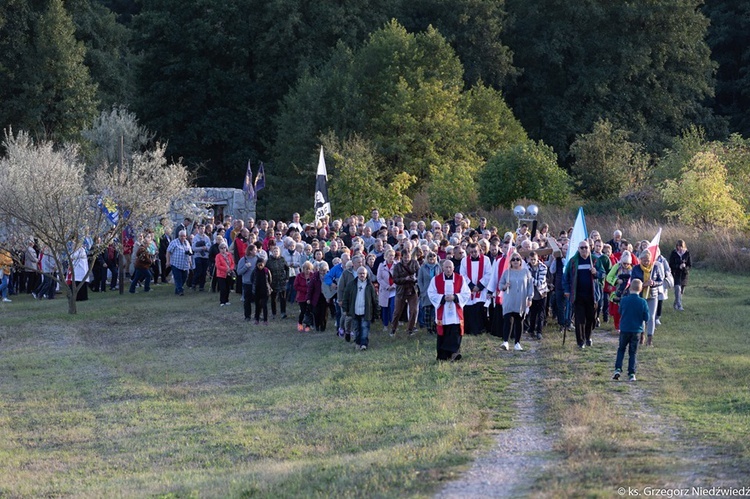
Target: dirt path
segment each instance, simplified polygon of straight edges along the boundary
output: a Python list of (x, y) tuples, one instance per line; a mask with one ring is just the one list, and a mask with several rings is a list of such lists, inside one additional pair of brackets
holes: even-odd
[[(676, 474), (669, 479), (668, 487), (681, 488), (704, 487), (742, 487), (748, 485), (737, 478), (740, 474), (732, 468), (716, 449), (709, 445), (698, 442), (692, 437), (678, 418), (658, 411), (654, 406), (652, 400), (657, 394), (651, 393), (647, 383), (620, 381), (627, 384), (627, 388), (615, 398), (615, 404), (622, 413), (631, 414), (639, 420), (641, 432), (662, 443), (658, 447), (675, 461)], [(596, 335), (598, 344), (603, 344), (616, 353), (619, 340), (616, 334), (600, 332)], [(627, 353), (624, 366), (627, 367)], [(644, 349), (650, 347), (642, 346), (638, 349)], [(628, 379), (624, 375), (622, 379)]]
[(554, 437), (544, 423), (541, 406), (541, 401), (544, 395), (537, 342), (526, 341), (522, 344), (526, 350), (522, 352), (501, 352), (499, 362), (506, 365), (512, 381), (509, 390), (517, 396), (514, 402), (516, 410), (509, 429), (501, 431), (495, 438), (495, 444), (489, 453), (479, 456), (468, 471), (460, 478), (447, 484), (435, 497), (440, 498), (500, 498), (525, 496), (535, 477), (542, 473), (554, 463), (553, 449)]

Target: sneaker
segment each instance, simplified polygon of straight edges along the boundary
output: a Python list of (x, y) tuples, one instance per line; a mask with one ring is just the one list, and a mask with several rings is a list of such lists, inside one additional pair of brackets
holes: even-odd
[(231, 304), (232, 303), (228, 302), (224, 305), (228, 306), (231, 305)]
[(343, 338), (344, 336), (344, 332), (343, 328), (339, 328), (337, 333), (339, 337)]
[(363, 351), (367, 350), (367, 346), (365, 345), (361, 345), (360, 350)]
[(538, 340), (542, 340), (542, 335), (541, 333), (537, 333), (536, 338)]
[(620, 379), (621, 373), (622, 372), (618, 369), (616, 369), (611, 379), (616, 381)]
[(636, 377), (635, 374), (630, 374), (628, 379), (631, 383), (632, 382), (636, 381)]
[(507, 342), (503, 342), (500, 348), (503, 350), (509, 350), (509, 343)]
[(38, 299), (38, 297), (36, 293), (34, 292), (32, 292), (31, 295), (32, 295), (34, 299)]
[(302, 332), (304, 329), (303, 325), (301, 324), (297, 324), (297, 330), (300, 332)]
[(286, 319), (287, 317), (287, 313), (286, 315), (285, 313), (281, 315), (281, 319)]
[(657, 325), (661, 325), (661, 322), (659, 318), (656, 318), (655, 320), (655, 324)]
[(417, 330), (415, 329), (413, 330), (409, 330), (408, 332), (408, 336), (413, 336), (417, 334)]
[(13, 301), (7, 298), (3, 298), (2, 301), (6, 303), (10, 303)]
[(578, 347), (579, 349), (584, 350), (585, 348), (585, 344), (579, 344)]
[(599, 328), (600, 326), (600, 320), (601, 319), (597, 318), (595, 324), (595, 328)]
[(304, 332), (310, 332), (310, 328), (309, 326), (305, 326), (304, 328)]
[(226, 304), (222, 303), (221, 302), (220, 307), (224, 307), (225, 305)]
[(395, 330), (391, 330), (389, 334), (389, 335), (391, 338), (395, 337), (396, 332)]
[(592, 345), (592, 340), (590, 339), (588, 340), (586, 340), (586, 346), (591, 347)]
[(523, 349), (520, 343), (515, 343), (514, 350), (517, 351), (523, 351)]
[(679, 306), (677, 310), (680, 311), (684, 311), (684, 308), (681, 306)]
[(673, 307), (675, 310), (679, 310), (680, 307), (676, 304), (674, 304)]

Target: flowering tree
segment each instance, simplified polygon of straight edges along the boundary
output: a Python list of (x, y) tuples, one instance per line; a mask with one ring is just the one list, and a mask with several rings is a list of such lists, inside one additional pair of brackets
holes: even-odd
[[(121, 165), (104, 160), (98, 163), (86, 165), (82, 159), (77, 146), (69, 145), (58, 147), (47, 141), (34, 142), (25, 131), (14, 135), (12, 131), (6, 131), (4, 143), (6, 154), (0, 161), (0, 215), (7, 224), (8, 230), (34, 237), (54, 256), (57, 269), (64, 269), (63, 263), (74, 261), (74, 253), (83, 245), (86, 238), (101, 237), (102, 243), (89, 253), (89, 263), (128, 226), (137, 229), (168, 212), (171, 203), (186, 196), (190, 178), (186, 168), (180, 164), (168, 164), (164, 154), (166, 146), (157, 143), (153, 149), (132, 153), (125, 157)], [(60, 272), (54, 278), (66, 292), (69, 300), (69, 313), (76, 314), (75, 296), (84, 282), (67, 284), (64, 273)]]

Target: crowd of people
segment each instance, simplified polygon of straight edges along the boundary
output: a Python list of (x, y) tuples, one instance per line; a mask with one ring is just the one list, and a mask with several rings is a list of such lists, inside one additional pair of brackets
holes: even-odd
[[(76, 299), (86, 300), (89, 293), (118, 289), (118, 267), (124, 264), (129, 293), (150, 292), (151, 286), (173, 282), (175, 295), (182, 296), (188, 291), (217, 293), (219, 305), (226, 308), (234, 300), (241, 300), (244, 319), (259, 324), (287, 318), (287, 309), (295, 303), (296, 327), (301, 332), (332, 330), (362, 351), (368, 348), (371, 328), (380, 320), (384, 332), (393, 338), (404, 323), (403, 334), (416, 335), (420, 329), (437, 337), (437, 359), (458, 361), (462, 336), (488, 333), (502, 338), (501, 349), (521, 351), (524, 331), (533, 340), (542, 340), (543, 327), (553, 319), (562, 330), (574, 329), (577, 346), (582, 349), (592, 346), (592, 331), (611, 318), (617, 331), (621, 327), (620, 304), (633, 290), (632, 282), (640, 281), (639, 295), (645, 300), (649, 316), (637, 342), (651, 345), (670, 288), (674, 291), (674, 309), (683, 310), (682, 298), (692, 263), (685, 242), (680, 240), (667, 259), (659, 254), (653, 261), (648, 241), (627, 241), (618, 229), (607, 243), (596, 230), (577, 245), (571, 258), (566, 259), (572, 228), (559, 231), (554, 238), (546, 224), (521, 225), (516, 231), (501, 233), (481, 217), (474, 223), (458, 212), (450, 221), (405, 221), (400, 215), (384, 220), (375, 208), (368, 219), (362, 216), (303, 224), (296, 212), (290, 222), (267, 220), (184, 220), (173, 229), (168, 219), (137, 235), (125, 230), (122, 237), (123, 259), (114, 243), (102, 249), (100, 241), (87, 241), (76, 250), (68, 271), (68, 280), (83, 284)], [(32, 294), (36, 299), (55, 298), (55, 260), (30, 237), (22, 248), (0, 251), (1, 299), (9, 303), (8, 292)]]

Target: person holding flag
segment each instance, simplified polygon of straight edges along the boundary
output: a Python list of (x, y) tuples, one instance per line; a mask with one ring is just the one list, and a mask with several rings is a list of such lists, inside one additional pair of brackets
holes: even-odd
[[(601, 290), (597, 280), (598, 271), (595, 258), (591, 254), (591, 250), (588, 240), (582, 239), (578, 244), (577, 251), (568, 259), (563, 276), (563, 286), (565, 298), (569, 301), (575, 317), (575, 326), (577, 345), (581, 349), (592, 345), (591, 335), (595, 321), (596, 308)], [(575, 251), (570, 246), (568, 253)]]
[[(631, 281), (638, 278), (643, 284), (641, 292), (641, 297), (645, 299), (648, 305), (649, 317), (646, 327), (647, 345), (653, 347), (653, 337), (655, 329), (655, 323), (658, 300), (659, 289), (663, 285), (664, 273), (661, 265), (655, 265), (655, 259), (653, 255), (657, 252), (651, 246), (640, 253), (640, 264), (633, 267), (631, 275)], [(645, 339), (643, 333), (641, 333), (640, 343), (643, 344)]]

